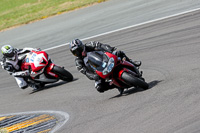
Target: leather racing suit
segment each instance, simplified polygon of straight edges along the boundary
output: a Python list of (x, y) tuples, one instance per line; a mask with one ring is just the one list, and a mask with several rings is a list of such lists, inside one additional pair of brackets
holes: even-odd
[(14, 56), (16, 56), (15, 60), (10, 60), (3, 56), (2, 59), (0, 63), (3, 69), (5, 69), (10, 75), (14, 76), (15, 79), (19, 87), (19, 88), (24, 89), (28, 87), (28, 85), (32, 87), (32, 86), (28, 84), (26, 80), (25, 81), (24, 76), (28, 76), (29, 75), (29, 71), (23, 71), (21, 70), (21, 66), (22, 60), (19, 59), (19, 56), (30, 52), (33, 50), (38, 51), (38, 49), (30, 48), (25, 48), (21, 49), (15, 49), (16, 55)]

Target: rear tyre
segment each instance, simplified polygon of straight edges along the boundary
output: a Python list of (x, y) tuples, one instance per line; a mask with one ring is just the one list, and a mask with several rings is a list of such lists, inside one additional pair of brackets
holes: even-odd
[(59, 67), (55, 65), (52, 70), (54, 73), (58, 75), (61, 80), (68, 81), (68, 82), (73, 80), (73, 75), (69, 72), (63, 68)]
[(127, 72), (123, 72), (122, 77), (121, 78), (129, 85), (142, 88), (145, 90), (149, 88), (149, 85), (144, 81), (143, 80), (136, 77)]

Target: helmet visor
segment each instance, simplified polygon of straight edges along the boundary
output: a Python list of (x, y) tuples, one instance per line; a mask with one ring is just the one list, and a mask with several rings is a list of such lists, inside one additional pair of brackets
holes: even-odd
[(75, 47), (71, 49), (71, 51), (74, 56), (78, 56), (77, 57), (82, 55), (82, 48), (78, 47)]
[(16, 56), (15, 52), (10, 52), (12, 53), (8, 53), (4, 54), (5, 57), (10, 60), (14, 60), (12, 61), (16, 60)]

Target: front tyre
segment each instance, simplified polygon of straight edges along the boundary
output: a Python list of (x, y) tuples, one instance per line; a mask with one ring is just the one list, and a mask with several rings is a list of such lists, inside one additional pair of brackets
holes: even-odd
[(63, 68), (59, 67), (55, 65), (52, 70), (54, 73), (58, 75), (61, 80), (68, 81), (68, 82), (73, 80), (73, 75), (69, 72)]
[(143, 88), (145, 90), (149, 88), (149, 85), (144, 81), (143, 80), (136, 77), (127, 72), (123, 72), (123, 73), (121, 77), (127, 84), (133, 86)]

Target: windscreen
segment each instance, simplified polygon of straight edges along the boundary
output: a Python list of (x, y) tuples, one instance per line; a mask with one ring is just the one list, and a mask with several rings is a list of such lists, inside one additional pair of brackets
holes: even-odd
[(96, 52), (91, 52), (88, 56), (88, 61), (91, 67), (96, 70), (101, 71), (103, 71), (106, 66), (107, 66), (108, 58), (104, 53), (99, 51), (94, 51)]

